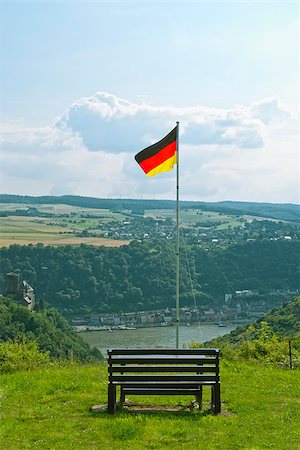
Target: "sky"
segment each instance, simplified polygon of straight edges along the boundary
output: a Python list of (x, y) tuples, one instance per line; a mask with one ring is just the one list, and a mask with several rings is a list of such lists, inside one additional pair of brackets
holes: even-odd
[(179, 121), (180, 183), (180, 198), (186, 200), (216, 201), (229, 200), (300, 204), (299, 124), (299, 1), (166, 1), (78, 1), (74, 0), (30, 1), (0, 0), (0, 193), (27, 195), (77, 195), (107, 198), (175, 199), (175, 171), (147, 178), (133, 158), (136, 153), (165, 136)]

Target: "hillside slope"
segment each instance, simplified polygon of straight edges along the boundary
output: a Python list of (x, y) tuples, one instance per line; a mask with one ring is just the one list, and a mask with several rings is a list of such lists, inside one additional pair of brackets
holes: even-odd
[[(263, 322), (267, 322), (274, 332), (279, 334), (283, 338), (292, 339), (300, 337), (300, 297), (295, 297), (293, 300), (278, 308), (273, 309), (265, 315), (252, 324), (253, 329), (258, 329)], [(249, 333), (249, 325), (245, 325), (237, 328), (230, 333), (225, 335), (210, 342), (211, 345), (221, 345), (224, 343), (237, 344), (243, 341), (256, 338), (255, 332)]]
[[(87, 314), (91, 312), (110, 312), (161, 309), (175, 306), (175, 263), (174, 244), (169, 241), (147, 241), (140, 243), (134, 241), (130, 245), (117, 248), (94, 247), (83, 245), (79, 247), (23, 246), (14, 245), (8, 248), (0, 249), (1, 266), (0, 291), (5, 292), (6, 286), (6, 273), (19, 271), (29, 284), (34, 287), (38, 298), (42, 298), (50, 305), (58, 308), (65, 313)], [(185, 248), (186, 258), (181, 258), (180, 293), (180, 305), (191, 307), (194, 303), (194, 293), (198, 306), (217, 304), (224, 299), (224, 294), (235, 290), (252, 289), (266, 293), (278, 289), (300, 289), (299, 261), (300, 249), (300, 241), (258, 241), (231, 245), (225, 248), (220, 246), (207, 250), (196, 245)], [(189, 269), (193, 284), (192, 290)]]
[[(149, 210), (154, 209), (175, 209), (175, 201), (171, 200), (153, 200), (131, 199), (104, 199), (69, 195), (59, 196), (24, 196), (8, 194), (0, 194), (0, 203), (41, 204), (63, 204), (88, 208), (93, 208), (119, 210), (145, 209)], [(181, 208), (189, 208), (213, 211), (227, 214), (238, 215), (252, 215), (260, 217), (266, 217), (281, 220), (300, 222), (300, 205), (294, 204), (258, 203), (254, 202), (237, 202), (233, 201), (211, 202), (185, 201), (180, 201)]]
[(81, 362), (87, 362), (92, 360), (101, 359), (101, 353), (95, 349), (92, 350), (68, 324), (62, 316), (53, 308), (49, 309), (45, 309), (39, 312), (34, 311), (32, 312), (24, 307), (17, 304), (12, 298), (0, 297), (0, 342), (13, 341), (17, 341), (22, 342), (24, 339), (37, 341), (39, 348), (42, 352), (49, 352), (50, 357), (57, 358), (67, 359), (71, 358)]

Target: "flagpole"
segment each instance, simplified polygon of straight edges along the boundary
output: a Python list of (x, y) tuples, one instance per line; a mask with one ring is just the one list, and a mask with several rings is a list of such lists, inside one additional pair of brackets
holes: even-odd
[(176, 348), (179, 349), (179, 320), (180, 316), (179, 309), (179, 122), (176, 122), (177, 126), (176, 131), (176, 163), (177, 161), (176, 168)]

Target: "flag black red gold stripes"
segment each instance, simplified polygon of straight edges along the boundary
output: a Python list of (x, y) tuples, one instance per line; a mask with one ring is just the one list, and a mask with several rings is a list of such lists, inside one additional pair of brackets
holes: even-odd
[(159, 173), (166, 172), (173, 169), (174, 164), (176, 164), (177, 138), (177, 127), (175, 127), (169, 134), (162, 139), (156, 143), (146, 148), (135, 155), (135, 159), (141, 167), (147, 176), (151, 176), (155, 175)]

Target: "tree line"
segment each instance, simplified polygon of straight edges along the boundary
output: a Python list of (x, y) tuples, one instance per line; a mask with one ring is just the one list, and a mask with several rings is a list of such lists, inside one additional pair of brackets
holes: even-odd
[[(157, 240), (140, 242), (134, 241), (129, 245), (118, 248), (97, 247), (82, 245), (77, 247), (67, 246), (56, 247), (39, 244), (23, 246), (15, 245), (0, 249), (1, 268), (0, 281), (0, 292), (5, 293), (6, 287), (6, 273), (15, 271), (20, 273), (22, 278), (35, 288), (37, 298), (45, 301), (47, 305), (55, 306), (65, 315), (161, 309), (175, 306), (175, 265), (174, 242)], [(192, 306), (195, 299), (199, 307), (222, 301), (225, 293), (231, 293), (235, 290), (252, 289), (264, 293), (279, 289), (300, 289), (300, 270), (299, 265), (300, 241), (286, 241), (243, 242), (224, 247), (218, 246), (206, 249), (196, 245), (182, 246), (180, 278), (180, 302), (182, 306)]]
[[(175, 210), (176, 204), (174, 200), (126, 199), (105, 199), (70, 195), (56, 196), (24, 196), (9, 194), (0, 194), (0, 203), (41, 204), (62, 204), (90, 208), (94, 208), (116, 210), (131, 210), (138, 211), (158, 209), (171, 209)], [(249, 215), (261, 217), (267, 217), (282, 220), (300, 222), (300, 205), (292, 204), (286, 204), (226, 201), (220, 202), (181, 201), (179, 206), (183, 209), (197, 209), (205, 211), (212, 211), (232, 215)]]

